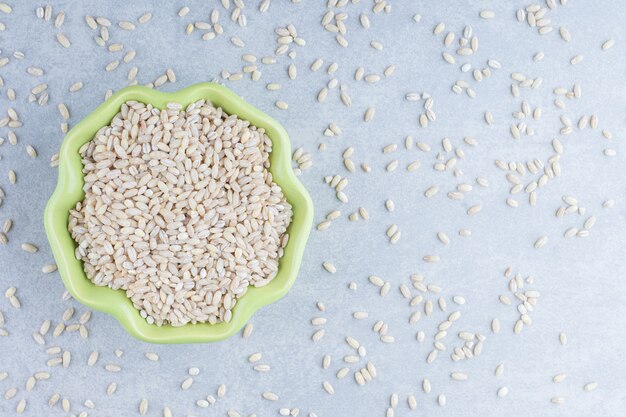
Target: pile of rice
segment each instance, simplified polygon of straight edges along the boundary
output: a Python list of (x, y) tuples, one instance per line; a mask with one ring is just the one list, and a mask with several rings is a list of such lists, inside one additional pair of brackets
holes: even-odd
[(126, 102), (109, 125), (100, 129), (93, 139), (80, 148), (83, 163), (85, 197), (70, 212), (69, 229), (78, 246), (75, 253), (90, 280), (97, 285), (123, 290), (148, 323), (179, 325), (190, 323), (231, 321), (233, 308), (250, 286), (262, 287), (275, 277), (288, 237), (286, 232), (292, 217), (291, 207), (268, 170), (272, 143), (262, 130), (204, 101), (195, 102), (183, 110), (179, 104), (171, 103), (163, 111), (139, 102)]

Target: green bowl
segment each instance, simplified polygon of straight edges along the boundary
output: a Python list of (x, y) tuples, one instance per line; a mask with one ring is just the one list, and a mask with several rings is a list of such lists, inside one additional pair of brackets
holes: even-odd
[[(276, 301), (286, 294), (296, 279), (313, 220), (313, 205), (309, 194), (291, 169), (291, 147), (287, 133), (281, 125), (269, 116), (247, 103), (232, 91), (220, 85), (211, 83), (199, 83), (174, 93), (166, 93), (139, 86), (127, 87), (116, 93), (68, 132), (62, 144), (59, 156), (59, 170), (57, 186), (46, 207), (44, 217), (46, 232), (64, 285), (74, 298), (88, 307), (108, 313), (115, 317), (130, 334), (141, 340), (154, 343), (189, 343), (218, 341), (229, 337), (238, 331), (259, 308)], [(257, 127), (264, 128), (273, 145), (270, 157), (270, 171), (293, 208), (293, 218), (288, 230), (290, 237), (280, 261), (277, 275), (268, 285), (258, 288), (251, 287), (245, 296), (239, 299), (233, 310), (232, 320), (228, 323), (211, 324), (207, 323), (189, 324), (178, 327), (148, 324), (123, 291), (95, 285), (86, 277), (82, 264), (74, 255), (76, 244), (68, 230), (69, 210), (75, 207), (76, 203), (84, 198), (82, 164), (79, 152), (80, 147), (91, 139), (100, 128), (109, 124), (124, 102), (134, 100), (162, 109), (170, 102), (178, 102), (184, 106), (201, 99), (206, 99), (230, 114), (236, 114)]]

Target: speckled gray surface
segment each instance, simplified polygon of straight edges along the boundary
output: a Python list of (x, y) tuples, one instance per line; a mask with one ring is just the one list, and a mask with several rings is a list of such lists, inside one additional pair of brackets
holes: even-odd
[[(68, 14), (61, 29), (35, 17), (36, 3), (12, 2), (13, 14), (1, 14), (0, 55), (11, 59), (0, 71), (3, 81), (0, 113), (13, 106), (25, 126), (15, 130), (20, 143), (0, 145), (0, 185), (7, 194), (0, 209), (0, 220), (14, 219), (8, 245), (0, 247), (0, 289), (16, 286), (23, 307), (15, 311), (3, 296), (0, 305), (9, 335), (0, 339), (0, 371), (10, 374), (0, 384), (0, 393), (17, 386), (18, 394), (11, 400), (0, 399), (0, 416), (13, 416), (19, 399), (27, 399), (26, 415), (137, 416), (140, 398), (150, 399), (149, 416), (161, 416), (166, 405), (177, 415), (222, 416), (234, 409), (242, 415), (275, 416), (281, 407), (299, 408), (301, 416), (313, 411), (320, 417), (384, 416), (393, 392), (401, 397), (395, 416), (589, 416), (621, 416), (626, 402), (626, 361), (623, 354), (626, 264), (623, 253), (626, 236), (623, 133), (624, 3), (616, 1), (570, 2), (547, 13), (555, 30), (546, 36), (515, 20), (515, 12), (527, 3), (474, 1), (422, 2), (394, 1), (390, 13), (373, 14), (371, 0), (346, 6), (349, 47), (344, 49), (319, 24), (325, 12), (324, 2), (273, 1), (268, 13), (258, 13), (258, 1), (246, 3), (247, 28), (238, 28), (218, 2), (189, 1), (189, 16), (177, 17), (182, 3), (159, 6), (149, 2), (53, 2), (53, 10)], [(46, 347), (57, 346), (72, 353), (71, 366), (47, 368), (45, 348), (34, 343), (31, 335), (46, 318), (59, 324), (63, 311), (71, 304), (80, 315), (86, 309), (74, 301), (62, 302), (64, 288), (57, 274), (43, 275), (40, 267), (53, 261), (42, 226), (43, 208), (56, 183), (56, 170), (48, 164), (62, 141), (57, 103), (66, 102), (74, 124), (101, 103), (106, 90), (123, 88), (129, 68), (138, 66), (140, 84), (149, 82), (173, 67), (179, 81), (161, 87), (168, 92), (219, 76), (220, 71), (241, 72), (243, 53), (270, 56), (276, 47), (275, 27), (293, 23), (307, 43), (293, 60), (283, 54), (273, 66), (260, 65), (262, 80), (225, 81), (226, 85), (284, 124), (295, 146), (311, 153), (314, 165), (300, 176), (315, 201), (317, 223), (333, 208), (343, 213), (327, 231), (312, 233), (297, 282), (287, 297), (253, 316), (254, 332), (247, 341), (238, 336), (217, 344), (168, 346), (150, 345), (133, 340), (112, 317), (95, 312), (88, 325), (90, 337), (83, 341), (76, 332), (46, 339)], [(493, 161), (547, 160), (553, 153), (550, 142), (558, 136), (565, 149), (560, 159), (562, 174), (538, 190), (538, 204), (530, 208), (526, 192), (511, 196), (505, 175)], [(105, 64), (124, 55), (97, 47), (83, 17), (87, 14), (134, 22), (145, 10), (155, 17), (131, 33), (112, 26), (110, 39), (138, 52), (134, 61), (106, 74)], [(407, 322), (412, 309), (397, 290), (415, 272), (443, 288), (441, 293), (449, 307), (411, 325)], [(531, 315), (533, 323), (516, 336), (512, 329), (519, 315), (514, 306), (501, 305), (497, 296), (509, 293), (505, 267), (535, 279), (532, 289), (542, 293)], [(353, 371), (372, 361), (379, 376), (361, 388), (351, 375), (337, 381), (335, 374), (351, 350), (343, 339), (350, 334), (367, 347), (367, 356)], [(449, 65), (442, 60), (443, 36), (453, 30), (459, 37), (467, 24), (479, 39), (478, 53)], [(459, 331), (480, 332), (486, 336), (480, 357), (454, 362), (449, 357)], [(544, 109), (540, 120), (527, 119), (535, 134), (514, 141), (509, 132), (513, 112), (520, 109), (521, 99)], [(444, 136), (466, 154), (456, 162), (462, 176), (432, 170)], [(447, 348), (434, 363), (426, 364), (437, 325), (456, 309), (463, 314), (443, 340)], [(208, 19), (214, 7), (226, 32), (213, 41), (202, 41), (199, 31), (185, 35), (187, 23)], [(406, 92), (432, 93), (437, 120), (424, 129), (417, 123), (422, 104), (403, 100)], [(317, 93), (333, 76), (348, 87), (353, 106), (344, 107), (335, 88), (323, 105), (316, 101)], [(599, 116), (599, 127), (560, 135), (562, 114), (574, 121), (592, 114)], [(338, 202), (322, 177), (337, 174), (349, 177), (348, 204)], [(357, 66), (380, 74), (389, 63), (397, 66), (394, 74), (373, 85), (353, 80)], [(509, 93), (513, 71), (544, 80), (538, 89), (523, 88), (519, 98)], [(459, 69), (463, 62), (482, 69), (490, 58), (503, 64), (480, 83)], [(582, 85), (581, 99), (565, 100), (566, 109), (554, 107), (554, 87), (572, 88), (574, 82)], [(355, 163), (369, 162), (373, 172), (349, 174), (342, 165), (341, 152), (353, 146)], [(575, 196), (587, 213), (554, 217), (563, 195)], [(49, 84), (50, 102), (44, 107), (27, 102), (29, 90), (42, 81)], [(580, 227), (591, 214), (598, 219), (587, 238), (564, 239), (567, 227)], [(207, 410), (194, 404), (226, 383), (227, 395)], [(376, 320), (385, 320), (396, 343), (383, 344), (371, 329)], [(313, 344), (311, 317), (327, 317), (325, 338)], [(272, 370), (257, 374), (245, 358), (258, 350)], [(469, 82), (478, 95), (473, 99), (450, 91), (456, 79)], [(433, 147), (429, 153), (402, 148), (407, 134)], [(445, 195), (463, 182), (474, 186), (462, 201), (449, 200)], [(367, 279), (373, 273), (393, 286), (384, 299)], [(46, 404), (55, 391), (72, 403), (70, 413)], [(52, 378), (38, 382), (30, 393), (24, 388), (29, 375), (47, 369)], [(192, 365), (201, 369), (191, 389), (182, 392), (180, 385)], [(347, 216), (363, 205), (371, 215), (368, 221), (349, 222)], [(393, 223), (403, 232), (399, 242), (391, 246), (384, 232)], [(328, 123), (336, 122), (344, 132), (339, 138), (322, 136)], [(36, 255), (24, 253), (18, 245), (30, 241), (42, 248)], [(359, 27), (358, 16), (362, 11), (372, 19), (369, 31)], [(73, 43), (65, 50), (54, 39), (61, 30)], [(28, 66), (43, 67), (46, 75), (36, 78), (25, 73)], [(377, 107), (374, 120), (365, 125), (362, 114), (370, 106)], [(101, 351), (99, 362), (91, 368), (85, 364), (91, 351)], [(557, 35), (559, 26), (567, 27), (573, 38), (568, 44)], [(503, 328), (497, 336), (490, 331), (490, 320), (498, 317)], [(321, 387), (323, 380), (331, 381), (337, 393), (330, 397)], [(435, 237), (440, 230), (450, 235), (451, 243), (445, 247)], [(317, 58), (324, 58), (324, 68), (314, 73), (308, 67)], [(297, 80), (287, 79), (287, 64), (297, 64)], [(405, 398), (410, 394), (417, 396), (417, 411), (409, 410)], [(328, 259), (339, 271), (331, 276), (320, 265)], [(496, 11), (494, 20), (478, 19), (483, 8)], [(533, 243), (542, 235), (550, 237), (543, 249), (533, 249)], [(31, 160), (24, 150), (29, 143), (39, 151), (39, 157)], [(408, 174), (405, 164), (420, 159), (421, 169)], [(496, 122), (491, 128), (484, 123), (484, 111), (492, 111)], [(79, 80), (86, 84), (80, 92), (69, 94), (68, 87)], [(400, 146), (394, 154), (382, 154), (382, 148), (392, 142)], [(143, 357), (146, 351), (158, 352), (161, 360), (152, 363)], [(422, 193), (434, 184), (441, 190), (429, 200)], [(260, 396), (268, 389), (281, 397), (273, 403)], [(452, 371), (468, 373), (468, 381), (452, 381)], [(266, 82), (282, 82), (281, 91), (267, 92)], [(482, 211), (468, 218), (466, 208), (481, 203)], [(431, 380), (432, 392), (426, 395), (421, 388), (423, 377)], [(247, 45), (236, 49), (228, 39), (238, 35)], [(367, 320), (353, 320), (353, 311), (369, 311)], [(384, 169), (393, 158), (401, 162), (395, 173)], [(321, 369), (323, 355), (333, 355), (330, 369)], [(447, 24), (443, 35), (432, 35), (438, 21)], [(383, 206), (386, 198), (394, 201), (397, 209), (391, 214)], [(17, 171), (17, 185), (8, 185), (8, 170)], [(611, 37), (616, 47), (603, 52), (600, 45)], [(280, 98), (290, 104), (286, 112), (273, 107)], [(582, 386), (596, 380), (599, 388), (587, 394)], [(112, 381), (119, 385), (116, 393), (108, 397), (105, 390)], [(107, 363), (121, 364), (122, 372), (106, 372)], [(477, 176), (490, 180), (489, 189), (477, 186)], [(505, 205), (510, 196), (521, 203), (517, 210)], [(5, 99), (8, 87), (16, 90), (16, 102)], [(335, 75), (325, 73), (330, 62), (340, 65)], [(463, 144), (463, 137), (476, 137), (478, 147)], [(436, 254), (441, 261), (425, 264), (423, 256)], [(493, 368), (503, 362), (505, 374), (496, 378)], [(552, 383), (553, 375), (567, 373), (564, 383)], [(381, 52), (368, 46), (373, 39), (385, 45)], [(465, 306), (454, 305), (453, 295), (465, 296)], [(495, 394), (504, 385), (511, 391), (505, 399)], [(415, 341), (418, 329), (427, 332), (423, 344)], [(578, 53), (585, 59), (574, 67), (569, 60)], [(460, 228), (472, 229), (470, 238), (457, 235)], [(315, 310), (317, 300), (326, 303), (326, 313)], [(444, 408), (436, 404), (439, 393), (448, 399)], [(559, 332), (567, 333), (568, 345), (559, 344)], [(601, 207), (606, 199), (616, 200), (613, 209)], [(92, 411), (82, 404), (89, 398), (97, 405)], [(565, 397), (563, 405), (551, 404), (552, 397)], [(543, 61), (533, 62), (534, 53), (545, 52)], [(617, 150), (614, 158), (603, 155), (606, 148)], [(603, 138), (602, 129), (612, 131), (613, 139)], [(424, 16), (419, 24), (411, 19), (416, 12)], [(15, 51), (24, 52), (24, 60), (12, 58)], [(325, 151), (316, 150), (321, 141), (328, 145)]]

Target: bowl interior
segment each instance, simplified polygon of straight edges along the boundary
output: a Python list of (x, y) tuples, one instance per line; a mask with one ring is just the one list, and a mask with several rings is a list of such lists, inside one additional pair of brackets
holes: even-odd
[[(215, 341), (226, 338), (237, 332), (249, 319), (256, 310), (283, 297), (295, 281), (311, 226), (313, 215), (313, 204), (306, 190), (296, 177), (291, 167), (291, 148), (287, 133), (278, 122), (250, 105), (230, 90), (218, 84), (200, 83), (174, 93), (164, 93), (144, 87), (128, 87), (116, 93), (73, 128), (64, 139), (59, 156), (59, 174), (57, 186), (46, 207), (45, 216), (46, 230), (59, 271), (65, 285), (74, 298), (89, 307), (112, 314), (126, 329), (130, 334), (142, 340), (157, 343), (186, 343)], [(201, 99), (206, 99), (229, 114), (234, 114), (258, 127), (264, 128), (273, 145), (269, 170), (293, 208), (293, 218), (288, 230), (290, 238), (279, 264), (279, 270), (275, 278), (265, 287), (257, 288), (250, 287), (246, 295), (239, 300), (234, 308), (231, 322), (211, 325), (207, 323), (191, 324), (179, 327), (150, 325), (143, 319), (122, 290), (96, 286), (86, 277), (82, 265), (74, 256), (75, 243), (68, 230), (69, 211), (76, 203), (84, 198), (82, 164), (79, 153), (80, 147), (91, 139), (101, 127), (109, 124), (124, 102), (134, 100), (162, 109), (170, 102), (178, 102), (184, 106)]]

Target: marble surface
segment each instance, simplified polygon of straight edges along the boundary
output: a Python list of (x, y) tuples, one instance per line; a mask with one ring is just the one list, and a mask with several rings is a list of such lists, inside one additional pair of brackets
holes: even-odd
[[(623, 354), (626, 306), (625, 218), (623, 80), (626, 3), (614, 1), (567, 2), (546, 13), (554, 30), (545, 36), (515, 18), (516, 11), (529, 5), (519, 1), (392, 2), (391, 12), (375, 14), (371, 0), (345, 6), (348, 48), (342, 48), (319, 23), (326, 12), (324, 2), (274, 0), (266, 13), (259, 13), (259, 1), (245, 3), (246, 28), (229, 20), (229, 13), (218, 2), (190, 1), (187, 17), (178, 17), (181, 2), (114, 1), (53, 2), (53, 17), (62, 9), (67, 15), (61, 29), (35, 16), (36, 3), (9, 1), (14, 12), (1, 15), (0, 49), (9, 62), (1, 68), (0, 115), (12, 106), (24, 124), (17, 130), (18, 145), (0, 145), (0, 184), (6, 195), (0, 208), (0, 220), (13, 219), (8, 245), (0, 246), (0, 290), (15, 286), (23, 308), (15, 310), (3, 296), (0, 303), (8, 336), (0, 338), (0, 372), (9, 372), (0, 389), (19, 388), (14, 399), (0, 398), (0, 415), (13, 416), (20, 398), (27, 401), (25, 415), (137, 416), (140, 399), (149, 399), (149, 416), (162, 416), (165, 405), (177, 416), (223, 416), (231, 409), (243, 415), (277, 416), (280, 408), (300, 408), (300, 416), (313, 412), (320, 417), (385, 416), (392, 392), (400, 396), (395, 416), (584, 416), (620, 416), (626, 401), (626, 361)], [(112, 317), (94, 311), (87, 340), (74, 333), (45, 337), (46, 347), (36, 344), (31, 336), (47, 318), (56, 326), (69, 305), (77, 309), (72, 323), (87, 309), (74, 301), (61, 301), (65, 289), (57, 273), (44, 275), (40, 268), (53, 261), (43, 228), (42, 213), (56, 182), (56, 169), (49, 166), (63, 139), (57, 103), (67, 103), (73, 125), (101, 103), (108, 89), (117, 90), (127, 85), (127, 72), (137, 65), (139, 82), (145, 85), (172, 67), (178, 79), (161, 87), (165, 92), (216, 78), (285, 125), (293, 144), (311, 154), (314, 165), (299, 176), (314, 199), (317, 224), (331, 209), (343, 212), (327, 231), (312, 231), (298, 280), (285, 298), (253, 315), (253, 335), (211, 344), (169, 346), (144, 344), (130, 337)], [(510, 196), (511, 183), (493, 161), (541, 160), (547, 167), (555, 137), (563, 144), (559, 175), (537, 190), (537, 205), (530, 207), (526, 191)], [(261, 80), (222, 81), (221, 71), (242, 72), (242, 55), (272, 56), (277, 46), (274, 29), (292, 22), (307, 45), (292, 47), (296, 57), (279, 56), (275, 65), (259, 65)], [(523, 288), (541, 292), (528, 325), (517, 336), (512, 329), (519, 315), (515, 305), (502, 305), (497, 298), (504, 293), (514, 300), (503, 272), (508, 268), (535, 281)], [(417, 272), (442, 291), (423, 295), (436, 304), (432, 315), (411, 326), (407, 319), (414, 310), (398, 291)], [(93, 32), (83, 21), (87, 14), (111, 19), (110, 40), (124, 44), (123, 52), (110, 52), (96, 45)], [(481, 355), (454, 363), (449, 357), (461, 331), (485, 335)], [(509, 129), (523, 101), (543, 109), (541, 118), (523, 120), (535, 133), (513, 140)], [(187, 23), (208, 20), (212, 9), (219, 10), (224, 34), (209, 42), (201, 39), (202, 30), (185, 35)], [(447, 347), (432, 364), (426, 362), (438, 324), (456, 310), (462, 314), (441, 341)], [(464, 154), (454, 167), (443, 172), (432, 169), (438, 159), (445, 137)], [(418, 121), (424, 104), (403, 99), (408, 92), (430, 93), (436, 120), (421, 128)], [(468, 24), (480, 43), (472, 57), (455, 55), (457, 42)], [(346, 86), (353, 105), (342, 105), (338, 87), (331, 90), (325, 103), (317, 103), (317, 92), (333, 77)], [(338, 174), (349, 178), (348, 203), (339, 202), (323, 177)], [(72, 353), (69, 367), (48, 367), (45, 349), (54, 345)], [(512, 72), (544, 80), (537, 89), (521, 88), (520, 97), (511, 96)], [(482, 70), (490, 58), (503, 66), (479, 82), (459, 68), (466, 62)], [(373, 85), (353, 80), (356, 68), (379, 74), (392, 63), (396, 72)], [(351, 335), (368, 349), (358, 364), (343, 364), (343, 356), (355, 354), (343, 339)], [(369, 360), (377, 367), (377, 378), (360, 388), (352, 375)], [(371, 173), (345, 171), (341, 154), (347, 147), (354, 147), (353, 162), (370, 164)], [(574, 196), (585, 213), (554, 217), (565, 196)], [(30, 89), (42, 82), (48, 83), (49, 104), (27, 103)], [(587, 237), (566, 239), (563, 234), (569, 227), (581, 228), (590, 215), (598, 220)], [(227, 394), (208, 409), (198, 408), (195, 401), (214, 395), (219, 384), (227, 384)], [(131, 32), (115, 26), (121, 20), (134, 21), (148, 10), (154, 18)], [(371, 327), (378, 320), (384, 320), (396, 342), (383, 344)], [(105, 66), (131, 49), (138, 51), (135, 60), (106, 73)], [(314, 344), (311, 317), (327, 317), (324, 339)], [(246, 357), (260, 351), (271, 372), (255, 373)], [(54, 392), (71, 401), (70, 413), (46, 404)], [(406, 134), (432, 147), (430, 152), (403, 149)], [(583, 96), (571, 100), (554, 94), (555, 87), (571, 89), (578, 82)], [(475, 90), (476, 98), (455, 94), (450, 87), (461, 79)], [(367, 278), (377, 274), (392, 286), (384, 298)], [(180, 390), (189, 366), (201, 368), (190, 390)], [(52, 374), (27, 392), (26, 378), (41, 370)], [(446, 196), (461, 183), (473, 186), (459, 202)], [(598, 115), (598, 128), (577, 128), (580, 116)], [(394, 223), (403, 234), (397, 244), (390, 244), (385, 232)], [(328, 138), (322, 134), (331, 121), (341, 126), (342, 135)], [(368, 209), (370, 220), (347, 220), (360, 206)], [(561, 134), (561, 115), (573, 120), (573, 133)], [(67, 34), (72, 46), (65, 50), (54, 38), (58, 31)], [(450, 31), (457, 33), (454, 45), (446, 49), (442, 39)], [(41, 247), (35, 255), (20, 250), (23, 241)], [(363, 115), (368, 106), (377, 108), (373, 121), (364, 124)], [(93, 350), (101, 352), (97, 365), (87, 367), (87, 358)], [(371, 29), (365, 30), (358, 23), (361, 12), (370, 17)], [(263, 391), (273, 391), (281, 398), (273, 403), (260, 397)], [(315, 73), (308, 68), (316, 58), (324, 58), (324, 67)], [(424, 198), (425, 189), (437, 185), (441, 191), (431, 199)], [(329, 275), (321, 266), (325, 260), (334, 263), (338, 272)], [(29, 65), (45, 69), (42, 77), (27, 75)], [(353, 370), (341, 381), (334, 376), (343, 365)], [(79, 80), (86, 84), (80, 92), (68, 93), (68, 87)], [(297, 79), (288, 80), (287, 65), (297, 65)], [(457, 58), (452, 66), (441, 58), (445, 49)], [(409, 410), (406, 398), (411, 394), (417, 398), (417, 410)], [(409, 174), (405, 165), (417, 159), (422, 167)], [(467, 373), (468, 381), (452, 381), (451, 372)], [(495, 10), (494, 19), (479, 19), (480, 10)], [(535, 250), (534, 243), (541, 235), (550, 238), (545, 246)], [(573, 39), (566, 43), (557, 32), (565, 26)], [(527, 173), (520, 177), (524, 186), (540, 176)], [(582, 386), (596, 380), (599, 388), (587, 394)], [(281, 82), (282, 90), (268, 92), (267, 82)], [(7, 179), (11, 168), (17, 172), (17, 184), (11, 186)], [(332, 382), (334, 396), (322, 390), (322, 381)], [(34, 145), (40, 156), (29, 158), (25, 146)], [(443, 246), (436, 233), (445, 232), (452, 242)], [(502, 324), (496, 335), (489, 328), (494, 317)], [(368, 319), (354, 320), (354, 311), (368, 311)], [(232, 35), (245, 41), (243, 49), (232, 46)], [(396, 152), (383, 154), (384, 145), (398, 143)], [(432, 28), (445, 21), (445, 31), (436, 37)], [(396, 172), (384, 170), (393, 159), (400, 161)], [(430, 379), (432, 392), (422, 392), (422, 379)], [(485, 124), (485, 111), (493, 112), (494, 126)], [(440, 256), (438, 263), (424, 263), (426, 254)], [(330, 368), (322, 369), (323, 355), (332, 355)], [(123, 369), (115, 374), (104, 369), (111, 362)], [(145, 352), (157, 352), (159, 362), (147, 361)], [(617, 43), (604, 52), (601, 45), (612, 37)], [(119, 385), (113, 396), (105, 392), (111, 381)], [(465, 211), (477, 204), (483, 209), (471, 217)], [(447, 301), (446, 313), (436, 306), (439, 296)], [(288, 102), (289, 110), (276, 109), (275, 100)], [(560, 372), (568, 376), (561, 384), (551, 381)], [(332, 61), (339, 65), (334, 75), (325, 71)], [(394, 212), (385, 210), (385, 199), (394, 200)], [(8, 88), (16, 90), (16, 101), (7, 101)], [(494, 376), (494, 368), (503, 362), (504, 375)], [(511, 391), (504, 399), (496, 395), (502, 386)], [(369, 45), (374, 39), (385, 46), (380, 52)], [(463, 306), (451, 301), (456, 294), (466, 298)], [(490, 187), (478, 186), (476, 177), (488, 179)], [(585, 58), (575, 66), (569, 62), (578, 53)], [(508, 207), (506, 198), (518, 200), (519, 208)], [(534, 63), (533, 56), (541, 50), (546, 58)], [(470, 237), (458, 236), (459, 229), (471, 229)], [(420, 329), (427, 337), (421, 344), (415, 338)], [(473, 137), (479, 145), (471, 147), (462, 140)], [(316, 311), (316, 301), (325, 303), (326, 312)], [(447, 396), (445, 407), (437, 404), (439, 394)], [(88, 398), (96, 404), (92, 411), (83, 404)], [(554, 99), (564, 100), (565, 109), (556, 108)], [(559, 333), (567, 334), (567, 345), (559, 343)], [(564, 397), (564, 404), (551, 404), (553, 397)], [(613, 208), (602, 208), (609, 198), (616, 202)]]

